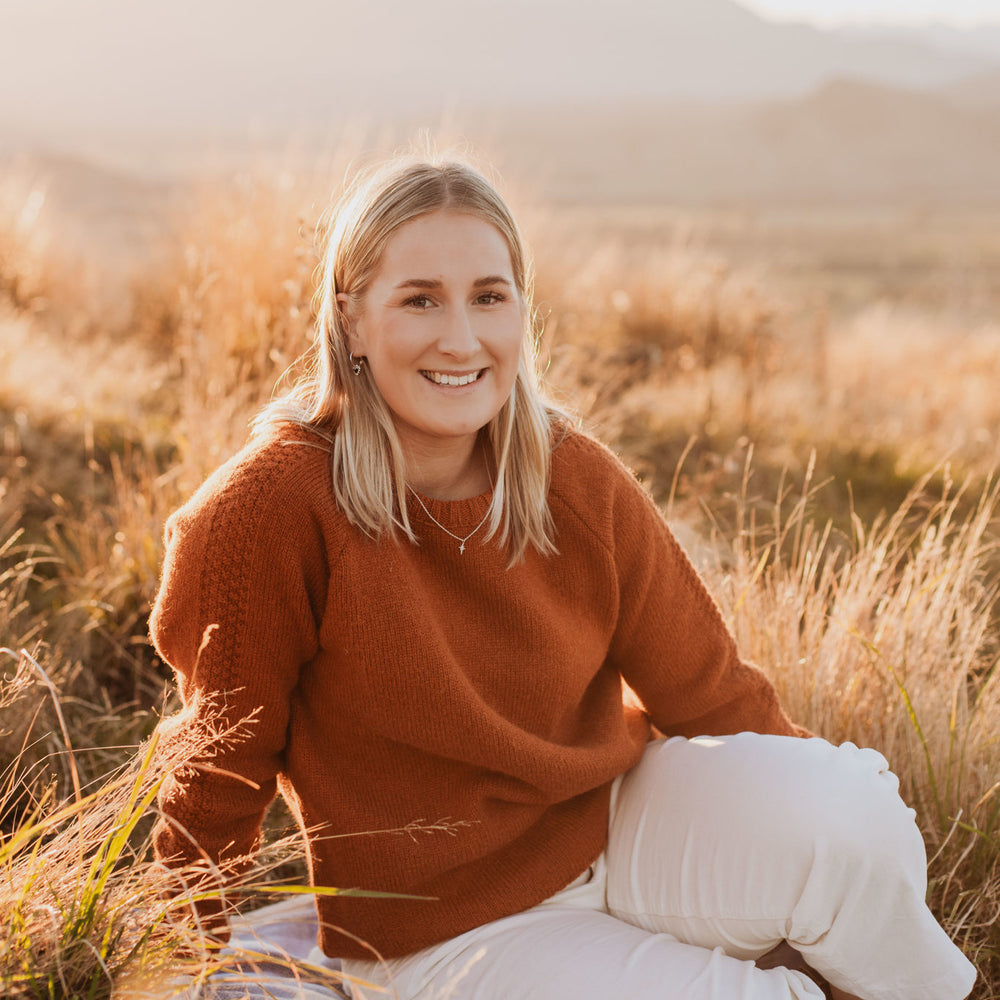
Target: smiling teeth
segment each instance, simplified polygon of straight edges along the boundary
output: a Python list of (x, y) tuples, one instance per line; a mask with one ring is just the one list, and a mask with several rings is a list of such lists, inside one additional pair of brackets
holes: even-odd
[(478, 371), (465, 375), (452, 375), (427, 371), (422, 373), (425, 377), (439, 385), (458, 386), (462, 386), (467, 385), (477, 380), (482, 372)]

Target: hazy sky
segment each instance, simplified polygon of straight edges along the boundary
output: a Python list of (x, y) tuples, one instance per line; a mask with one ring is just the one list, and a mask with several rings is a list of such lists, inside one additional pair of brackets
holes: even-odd
[[(985, 21), (1000, 22), (1000, 0), (736, 0), (741, 4), (762, 13), (776, 17), (824, 24), (877, 21), (899, 23), (926, 22), (936, 20), (948, 23), (969, 25)], [(90, 0), (86, 4), (76, 0), (0, 0), (0, 24), (4, 13), (33, 8), (44, 8), (51, 12), (68, 11), (83, 5), (98, 17), (123, 6), (116, 0)], [(279, 0), (247, 1), (250, 9), (273, 3), (279, 6)], [(211, 9), (214, 0), (205, 0), (204, 7)], [(313, 0), (318, 5), (327, 5), (330, 0)], [(649, 0), (657, 3), (671, 0)], [(581, 0), (585, 3), (595, 0)]]
[(737, 0), (743, 5), (765, 15), (783, 19), (808, 21), (812, 23), (829, 25), (847, 22), (858, 23), (882, 22), (887, 23), (924, 23), (936, 21), (967, 26), (983, 22), (1000, 22), (1000, 0)]

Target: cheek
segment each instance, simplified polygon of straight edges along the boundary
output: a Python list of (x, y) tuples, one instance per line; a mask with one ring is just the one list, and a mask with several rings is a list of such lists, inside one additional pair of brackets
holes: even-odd
[(518, 327), (517, 331), (512, 331), (505, 339), (503, 352), (506, 363), (515, 371), (518, 366), (522, 355), (525, 335), (522, 327)]
[(417, 351), (418, 347), (412, 330), (408, 329), (405, 323), (383, 323), (368, 332), (367, 343), (369, 355), (387, 365), (391, 366), (408, 362)]
[(482, 337), (492, 348), (497, 355), (506, 358), (517, 356), (520, 352), (525, 335), (525, 327), (518, 314), (509, 314), (502, 317), (495, 317), (483, 330)]

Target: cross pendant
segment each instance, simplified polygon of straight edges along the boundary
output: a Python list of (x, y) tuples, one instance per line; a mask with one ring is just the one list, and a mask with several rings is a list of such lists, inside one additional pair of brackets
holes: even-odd
[(459, 551), (460, 554), (464, 554), (465, 547), (465, 543), (464, 541), (460, 544)]

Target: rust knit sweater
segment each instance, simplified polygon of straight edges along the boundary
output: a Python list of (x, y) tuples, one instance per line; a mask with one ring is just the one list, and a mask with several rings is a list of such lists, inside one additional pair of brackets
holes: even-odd
[[(646, 493), (608, 450), (573, 430), (554, 448), (550, 497), (559, 555), (544, 558), (532, 550), (511, 570), (497, 545), (474, 536), (464, 552), (409, 498), (420, 545), (373, 540), (351, 527), (333, 499), (327, 446), (306, 431), (288, 427), (250, 445), (216, 472), (168, 524), (166, 566), (150, 625), (157, 650), (177, 673), (188, 723), (223, 699), (230, 722), (258, 712), (247, 739), (213, 757), (214, 768), (169, 775), (161, 790), (157, 856), (176, 861), (196, 857), (191, 838), (214, 860), (253, 851), (265, 809), (279, 788), (307, 834), (312, 883), (414, 894), (431, 899), (320, 897), (321, 942), (327, 954), (370, 958), (359, 938), (389, 957), (404, 954), (540, 902), (582, 873), (605, 845), (610, 782), (637, 762), (653, 721), (665, 734), (796, 733), (763, 674), (741, 661), (718, 610)], [(454, 503), (423, 498), (434, 518), (462, 537), (481, 520), (490, 499), (486, 495)], [(642, 700), (648, 716), (623, 697), (622, 677)]]

